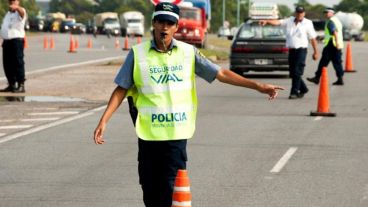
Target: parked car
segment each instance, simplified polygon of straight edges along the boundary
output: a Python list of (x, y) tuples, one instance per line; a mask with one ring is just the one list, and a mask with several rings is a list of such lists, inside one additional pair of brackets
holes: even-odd
[(74, 34), (82, 34), (86, 33), (86, 26), (84, 24), (80, 23), (76, 23), (72, 26), (71, 31), (71, 33)]
[(61, 23), (60, 28), (60, 32), (67, 32), (71, 31), (71, 30), (75, 24), (75, 20), (73, 19), (65, 19), (67, 20), (63, 20)]
[(230, 63), (230, 70), (231, 70), (239, 74), (250, 71), (288, 71), (289, 66), (288, 61), (288, 54), (289, 50), (285, 46), (286, 38), (282, 27), (269, 25), (263, 26), (259, 25), (258, 21), (254, 20), (249, 20), (240, 26), (234, 38), (231, 46)]

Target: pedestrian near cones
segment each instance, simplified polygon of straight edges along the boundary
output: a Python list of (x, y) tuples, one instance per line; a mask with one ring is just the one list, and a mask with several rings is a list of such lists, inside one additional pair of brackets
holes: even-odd
[(324, 46), (321, 59), (320, 60), (317, 71), (315, 72), (315, 76), (307, 79), (307, 80), (316, 84), (319, 84), (320, 76), (321, 78), (322, 68), (327, 67), (331, 60), (337, 76), (337, 81), (334, 82), (333, 85), (344, 85), (343, 77), (344, 71), (342, 65), (342, 59), (343, 39), (343, 31), (342, 25), (339, 19), (334, 16), (335, 12), (333, 8), (327, 8), (323, 11), (327, 20), (325, 24), (325, 29)]
[(294, 16), (290, 17), (286, 19), (278, 20), (279, 19), (271, 20), (262, 20), (258, 22), (262, 25), (270, 24), (273, 25), (280, 25), (285, 28), (286, 34), (286, 45), (289, 49), (288, 61), (289, 63), (289, 75), (291, 78), (291, 88), (290, 92), (289, 99), (296, 99), (303, 98), (304, 96), (309, 90), (302, 78), (304, 70), (306, 64), (307, 50), (309, 42), (310, 42), (312, 46), (314, 51), (312, 56), (313, 60), (317, 60), (319, 55), (317, 47), (316, 33), (311, 20), (305, 18), (305, 9), (301, 6), (296, 6)]
[(318, 103), (317, 107), (317, 111), (313, 112), (310, 113), (311, 116), (328, 116), (332, 117), (337, 115), (336, 114), (331, 112), (330, 113), (329, 102), (329, 91), (328, 86), (329, 88), (328, 79), (327, 69), (325, 66), (322, 70), (320, 87), (319, 92)]
[(355, 72), (357, 71), (353, 69), (352, 52), (351, 45), (350, 41), (348, 42), (347, 43), (346, 53), (345, 64), (345, 71), (343, 72)]
[(94, 142), (99, 145), (105, 143), (104, 136), (107, 123), (113, 114), (121, 104), (125, 97), (128, 97), (128, 102), (138, 139), (138, 167), (139, 179), (143, 192), (143, 200), (146, 207), (171, 207), (172, 203), (174, 184), (178, 169), (186, 169), (187, 153), (186, 148), (188, 139), (193, 136), (196, 124), (197, 100), (195, 84), (196, 80), (196, 75), (210, 82), (217, 80), (224, 83), (252, 89), (268, 95), (269, 99), (275, 99), (281, 87), (257, 82), (238, 75), (211, 62), (201, 54), (199, 50), (193, 46), (174, 39), (174, 34), (178, 29), (179, 14), (180, 10), (178, 6), (167, 2), (156, 4), (152, 17), (153, 37), (152, 41), (146, 41), (132, 47), (115, 79), (117, 86), (111, 95), (109, 103), (94, 132)]
[(25, 76), (24, 51), (24, 45), (25, 31), (24, 29), (26, 21), (26, 11), (20, 4), (20, 0), (8, 0), (8, 7), (3, 10), (8, 11), (3, 18), (1, 28), (0, 34), (3, 40), (2, 46), (3, 66), (5, 75), (8, 82), (8, 86), (0, 90), (2, 92), (25, 93), (25, 88), (24, 83), (26, 79)]

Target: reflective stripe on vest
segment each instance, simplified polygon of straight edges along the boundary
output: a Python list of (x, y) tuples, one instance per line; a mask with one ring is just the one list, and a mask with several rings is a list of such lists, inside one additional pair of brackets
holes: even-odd
[(332, 39), (333, 43), (333, 44), (336, 48), (336, 42), (335, 38), (333, 34), (330, 34), (330, 32), (328, 28), (328, 24), (330, 20), (331, 21), (335, 24), (336, 29), (338, 33), (338, 37), (339, 47), (338, 49), (342, 49), (343, 47), (343, 37), (342, 26), (341, 22), (336, 18), (338, 17), (332, 16), (325, 24), (325, 31), (324, 46), (327, 46), (330, 40)]
[(152, 43), (148, 42), (133, 46), (134, 56), (134, 66), (133, 79), (138, 92), (136, 100), (136, 106), (138, 110), (138, 115), (136, 123), (136, 132), (139, 138), (146, 140), (169, 140), (188, 139), (192, 137), (195, 129), (195, 123), (197, 107), (197, 100), (195, 86), (194, 61), (195, 54), (193, 46), (177, 41), (177, 47), (174, 47), (170, 53), (162, 53), (150, 48)]

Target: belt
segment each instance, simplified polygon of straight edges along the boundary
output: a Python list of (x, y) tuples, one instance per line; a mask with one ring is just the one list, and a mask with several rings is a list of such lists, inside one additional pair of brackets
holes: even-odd
[(13, 38), (11, 39), (4, 39), (4, 41), (9, 41), (20, 40), (24, 40), (24, 38)]
[(308, 48), (301, 47), (299, 48), (289, 48), (289, 50), (306, 50)]

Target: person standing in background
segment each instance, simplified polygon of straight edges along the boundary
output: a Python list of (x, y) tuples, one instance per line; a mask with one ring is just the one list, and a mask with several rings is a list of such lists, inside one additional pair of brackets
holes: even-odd
[(302, 78), (304, 71), (305, 63), (307, 54), (308, 42), (310, 41), (314, 51), (313, 56), (313, 60), (317, 60), (319, 55), (317, 48), (317, 41), (316, 39), (317, 35), (314, 28), (311, 20), (305, 18), (305, 9), (301, 6), (297, 6), (295, 10), (295, 15), (289, 18), (281, 20), (260, 20), (260, 24), (263, 25), (269, 24), (274, 25), (280, 25), (285, 28), (286, 32), (286, 45), (289, 49), (289, 55), (288, 59), (289, 63), (289, 70), (290, 76), (292, 80), (292, 85), (290, 93), (289, 99), (295, 99), (302, 98), (309, 91), (307, 87)]
[(5, 88), (0, 90), (1, 92), (25, 93), (25, 88), (24, 84), (25, 80), (24, 55), (24, 44), (26, 15), (26, 10), (20, 6), (20, 0), (8, 0), (9, 6), (9, 10), (4, 17), (2, 24), (0, 33), (3, 40), (2, 46), (3, 48), (3, 65), (6, 78), (8, 82), (8, 86)]
[(335, 85), (344, 85), (343, 78), (344, 73), (342, 65), (342, 50), (344, 46), (343, 43), (343, 36), (342, 25), (339, 19), (334, 16), (335, 12), (333, 8), (326, 8), (324, 11), (325, 16), (327, 19), (325, 26), (324, 48), (323, 50), (321, 59), (319, 63), (317, 71), (315, 72), (315, 76), (311, 78), (307, 78), (307, 80), (316, 84), (319, 84), (321, 73), (322, 75), (322, 68), (327, 66), (331, 60), (337, 76), (337, 81), (332, 84)]

